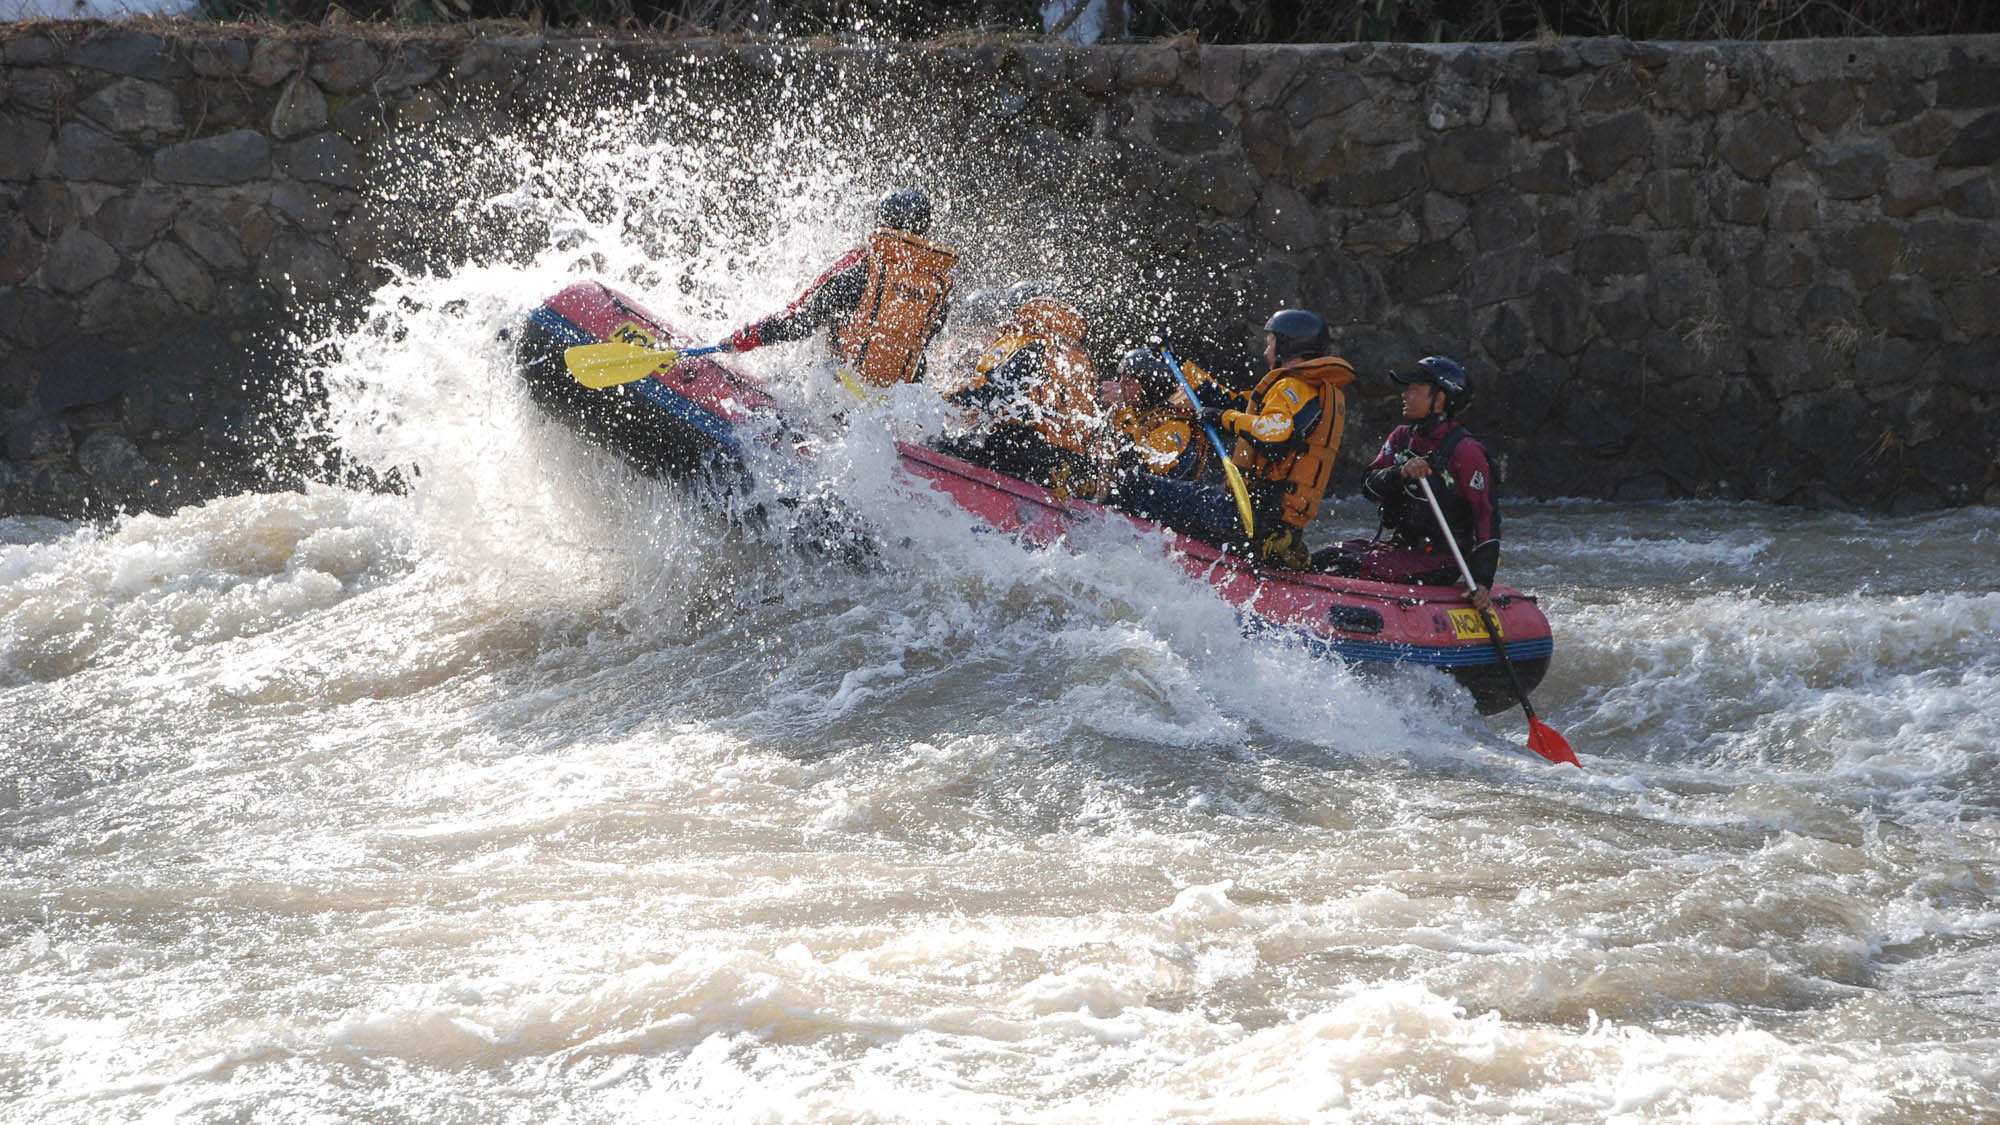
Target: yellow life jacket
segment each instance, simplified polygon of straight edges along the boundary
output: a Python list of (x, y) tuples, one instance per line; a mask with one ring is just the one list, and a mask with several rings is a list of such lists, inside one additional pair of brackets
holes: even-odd
[[(1112, 414), (1112, 425), (1128, 439), (1149, 472), (1191, 480), (1198, 478), (1206, 469), (1211, 447), (1205, 437), (1198, 434), (1192, 407), (1177, 386), (1165, 401), (1153, 406), (1134, 405), (1121, 407)], [(1216, 381), (1195, 362), (1183, 360), (1181, 366), (1183, 375), (1194, 390)]]
[[(1170, 475), (1189, 449), (1193, 436), (1193, 427), (1186, 409), (1169, 405), (1146, 409), (1125, 406), (1117, 408), (1112, 415), (1112, 425), (1125, 435), (1149, 472), (1161, 475)], [(1197, 455), (1202, 447), (1196, 445)]]
[(911, 381), (917, 377), (924, 348), (935, 329), (952, 285), (949, 272), (958, 257), (943, 246), (903, 231), (883, 230), (871, 234), (867, 276), (860, 301), (852, 315), (834, 331), (835, 352), (846, 367), (868, 383), (884, 387)]
[(1251, 392), (1250, 399), (1262, 416), (1276, 412), (1292, 419), (1303, 409), (1304, 403), (1289, 401), (1301, 393), (1318, 398), (1320, 416), (1310, 432), (1302, 436), (1295, 433), (1267, 453), (1266, 446), (1241, 436), (1232, 450), (1231, 461), (1260, 481), (1282, 487), (1282, 521), (1301, 530), (1313, 518), (1324, 496), (1332, 467), (1344, 434), (1345, 398), (1342, 388), (1354, 382), (1355, 371), (1344, 359), (1325, 357), (1270, 371)]

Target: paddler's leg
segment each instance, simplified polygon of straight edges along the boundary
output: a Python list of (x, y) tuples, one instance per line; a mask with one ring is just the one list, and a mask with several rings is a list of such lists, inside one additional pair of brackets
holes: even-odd
[(1098, 464), (1089, 458), (1067, 449), (1051, 445), (1049, 449), (1052, 459), (1049, 475), (1052, 490), (1064, 501), (1075, 499), (1103, 503), (1109, 498), (1109, 487)]
[[(1277, 530), (1261, 537), (1258, 547), (1259, 558), (1266, 564), (1293, 570), (1308, 570), (1311, 565), (1311, 556), (1304, 544), (1302, 530), (1283, 523), (1275, 524)], [(1259, 527), (1274, 526), (1260, 523)]]
[(1054, 474), (1059, 462), (1057, 451), (1030, 427), (1007, 423), (996, 426), (988, 435), (987, 446), (992, 459), (988, 466), (996, 471), (1023, 481), (1045, 487), (1052, 487)]
[(933, 444), (938, 451), (1009, 477), (1043, 486), (1049, 486), (1052, 471), (1057, 463), (1054, 451), (1029, 429), (1013, 424), (1000, 424), (984, 432), (942, 440)]
[(941, 438), (930, 443), (936, 451), (969, 463), (982, 466), (986, 464), (985, 434), (976, 432), (956, 436)]
[(1120, 509), (1221, 548), (1240, 546), (1243, 540), (1241, 524), (1233, 496), (1225, 491), (1195, 482), (1178, 481), (1143, 472), (1134, 472), (1122, 480), (1113, 501)]
[(1312, 570), (1339, 576), (1352, 577), (1361, 575), (1361, 558), (1376, 543), (1368, 539), (1351, 539), (1328, 546), (1312, 553), (1310, 561)]
[(1418, 585), (1451, 585), (1457, 581), (1455, 566), (1438, 567), (1440, 556), (1436, 553), (1389, 543), (1371, 543), (1356, 559), (1359, 576), (1370, 580)]

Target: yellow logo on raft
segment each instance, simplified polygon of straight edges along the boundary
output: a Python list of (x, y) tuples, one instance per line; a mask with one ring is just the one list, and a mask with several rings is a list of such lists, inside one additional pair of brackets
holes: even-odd
[[(1481, 615), (1475, 609), (1449, 610), (1450, 620), (1455, 636), (1460, 639), (1486, 638), (1490, 636), (1481, 619)], [(1504, 629), (1495, 618), (1495, 626), (1504, 638)]]

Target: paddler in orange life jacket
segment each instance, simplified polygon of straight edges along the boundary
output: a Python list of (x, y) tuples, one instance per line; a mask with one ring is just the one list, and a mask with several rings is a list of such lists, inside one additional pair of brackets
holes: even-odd
[(1236, 440), (1230, 456), (1248, 483), (1257, 535), (1257, 554), (1267, 563), (1302, 570), (1311, 564), (1302, 534), (1322, 503), (1344, 432), (1346, 403), (1343, 389), (1354, 381), (1355, 371), (1345, 360), (1332, 355), (1329, 329), (1323, 318), (1307, 309), (1282, 309), (1267, 321), (1263, 356), (1269, 372), (1240, 399), (1217, 389), (1198, 393), (1204, 402), (1195, 419)]
[(831, 327), (830, 348), (851, 387), (887, 387), (920, 379), (924, 367), (923, 350), (943, 322), (956, 254), (927, 238), (933, 214), (928, 196), (915, 188), (900, 188), (885, 195), (877, 204), (877, 228), (864, 243), (839, 258), (782, 312), (736, 331), (729, 340), (734, 351), (745, 352), (769, 344), (803, 339), (824, 327)]
[(1412, 371), (1392, 373), (1391, 378), (1402, 384), (1402, 425), (1391, 432), (1365, 475), (1362, 493), (1379, 504), (1381, 529), (1375, 539), (1349, 541), (1314, 556), (1329, 569), (1378, 580), (1419, 584), (1458, 585), (1463, 581), (1417, 480), (1428, 478), (1476, 584), (1470, 600), (1481, 609), (1488, 609), (1500, 551), (1499, 524), (1488, 457), (1482, 444), (1456, 419), (1472, 398), (1470, 379), (1462, 366), (1445, 356), (1432, 356), (1422, 359)]
[(971, 380), (945, 394), (948, 402), (977, 411), (980, 432), (945, 444), (944, 450), (1007, 475), (1076, 495), (1094, 496), (1100, 492), (1113, 454), (1093, 363), (1082, 347), (1088, 323), (1073, 307), (1029, 282), (1010, 289), (1009, 300), (1019, 302), (987, 351), (975, 362)]

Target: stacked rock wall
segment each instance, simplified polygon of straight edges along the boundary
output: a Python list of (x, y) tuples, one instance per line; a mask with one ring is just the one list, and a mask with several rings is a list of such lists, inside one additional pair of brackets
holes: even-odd
[(383, 75), (373, 46), (337, 43), (313, 59), (299, 41), (206, 36), (178, 41), (149, 33), (57, 30), (0, 37), (0, 345), (0, 420), (5, 421), (6, 461), (0, 464), (0, 511), (73, 514), (137, 507), (167, 508), (235, 489), (269, 486), (291, 461), (280, 401), (287, 334), (366, 289), (375, 277), (367, 231), (355, 125), (337, 120), (332, 103)]
[(2000, 176), (2000, 38), (1668, 45), (1609, 40), (1521, 45), (1259, 47), (924, 45), (871, 48), (507, 38), (13, 27), (0, 36), (0, 514), (156, 508), (295, 479), (323, 454), (287, 440), (290, 331), (352, 315), (392, 262), (439, 264), (420, 209), (385, 198), (389, 151), (422, 135), (492, 136), (579, 95), (613, 106), (643, 85), (633, 74), (701, 73), (709, 97), (755, 104), (802, 80), (908, 99), (941, 134), (980, 135), (979, 163), (1015, 191), (1085, 195), (1139, 237), (1134, 259), (1181, 283), (1209, 338), (1240, 350), (1271, 307), (1305, 303), (1334, 321), (1341, 351), (1364, 372), (1343, 464), (1350, 474), (1392, 417), (1380, 371), (1436, 350), (1462, 359), (1481, 383), (1475, 426), (1505, 452), (1505, 483), (1515, 494), (1647, 498), (1714, 497), (1888, 508), (2000, 502)]

